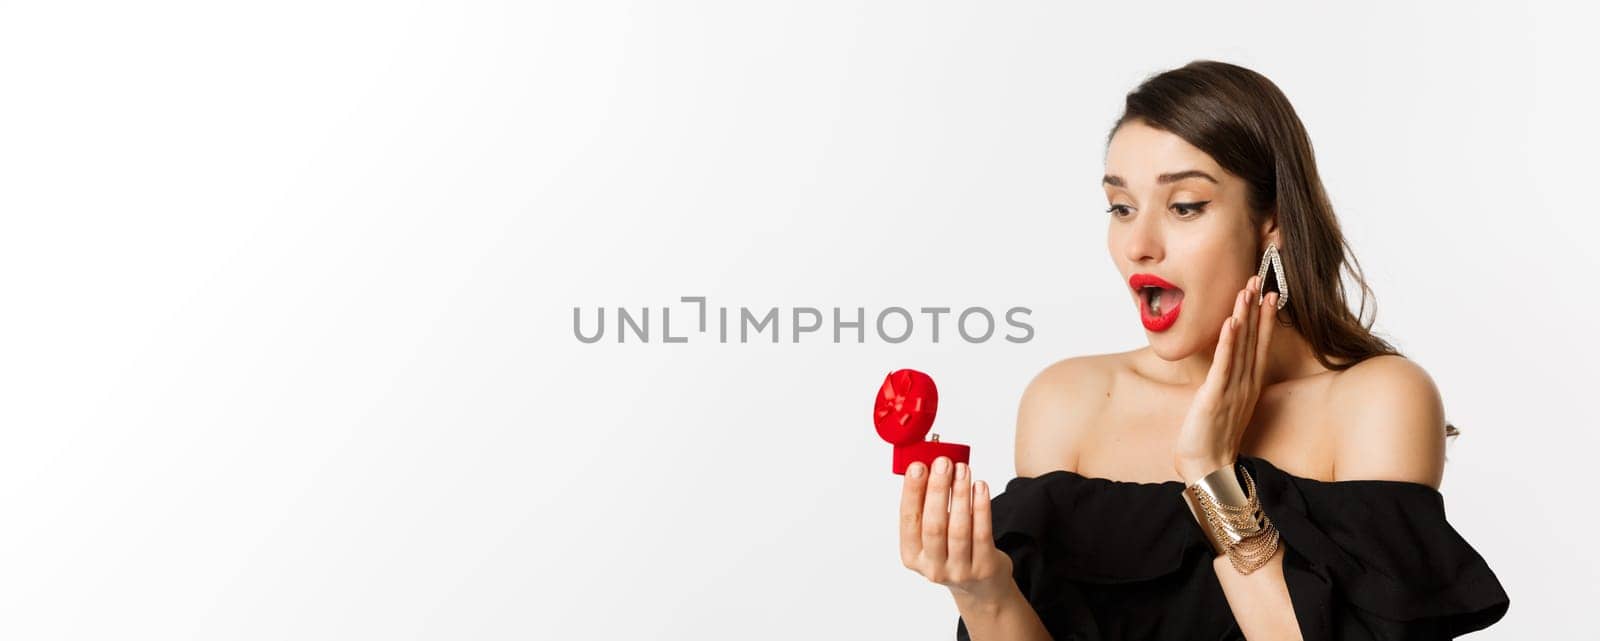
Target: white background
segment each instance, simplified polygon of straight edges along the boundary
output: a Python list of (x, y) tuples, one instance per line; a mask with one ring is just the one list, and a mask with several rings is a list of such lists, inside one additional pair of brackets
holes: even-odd
[[(1379, 296), (1378, 329), (1432, 373), (1459, 428), (1443, 487), (1451, 521), (1490, 562), (1512, 598), (1506, 620), (1473, 639), (1571, 638), (1592, 633), (1600, 550), (1595, 547), (1595, 304), (1594, 22), (1554, 2), (1531, 8), (1376, 4), (1333, 12), (1253, 3), (724, 3), (0, 3), (0, 638), (391, 639), (951, 639), (957, 614), (947, 591), (900, 566), (894, 520), (900, 481), (869, 421), (871, 395), (888, 370), (912, 366), (934, 374), (944, 395), (936, 432), (974, 447), (974, 473), (998, 488), (1011, 476), (1015, 405), (1027, 380), (1060, 357), (1137, 348), (1144, 340), (1106, 249), (1101, 154), (1124, 95), (1147, 75), (1202, 57), (1246, 64), (1278, 82), (1306, 122), (1342, 223)], [(572, 308), (678, 306), (679, 296), (707, 296), (713, 307), (1030, 306), (1037, 335), (1027, 344), (941, 340), (720, 344), (701, 335), (682, 345), (576, 341)]]

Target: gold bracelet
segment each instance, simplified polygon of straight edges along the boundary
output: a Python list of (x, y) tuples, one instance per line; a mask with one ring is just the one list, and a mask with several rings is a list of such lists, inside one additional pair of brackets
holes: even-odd
[[(1219, 469), (1186, 486), (1184, 496), (1208, 540), (1218, 555), (1227, 555), (1235, 569), (1242, 574), (1249, 574), (1263, 566), (1276, 553), (1280, 536), (1260, 506), (1254, 482), (1247, 470), (1234, 463)], [(1245, 483), (1241, 488), (1237, 474), (1243, 474)]]

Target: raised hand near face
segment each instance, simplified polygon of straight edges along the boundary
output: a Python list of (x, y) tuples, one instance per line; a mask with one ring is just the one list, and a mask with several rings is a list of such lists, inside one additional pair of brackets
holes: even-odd
[(1223, 324), (1213, 360), (1205, 380), (1197, 391), (1174, 444), (1174, 466), (1180, 477), (1188, 483), (1234, 462), (1246, 427), (1249, 423), (1259, 396), (1273, 328), (1276, 324), (1276, 292), (1261, 296), (1262, 278), (1254, 275), (1237, 295), (1233, 312)]

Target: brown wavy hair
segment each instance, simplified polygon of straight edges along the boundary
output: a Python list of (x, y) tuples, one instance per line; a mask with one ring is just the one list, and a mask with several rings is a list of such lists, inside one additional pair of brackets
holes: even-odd
[[(1107, 142), (1125, 122), (1136, 120), (1178, 136), (1215, 159), (1221, 167), (1248, 183), (1252, 222), (1259, 224), (1276, 215), (1283, 263), (1293, 290), (1278, 322), (1296, 328), (1309, 343), (1319, 363), (1332, 370), (1344, 370), (1370, 357), (1388, 354), (1401, 355), (1395, 347), (1371, 331), (1377, 304), (1357, 259), (1342, 232), (1317, 170), (1312, 143), (1291, 103), (1273, 82), (1253, 70), (1223, 62), (1201, 60), (1149, 77), (1126, 96), (1124, 111), (1112, 128)], [(1360, 301), (1358, 311), (1352, 311), (1343, 275), (1348, 274)], [(1262, 292), (1279, 290), (1274, 278), (1269, 278)], [(1459, 433), (1454, 426), (1446, 422), (1447, 436)]]

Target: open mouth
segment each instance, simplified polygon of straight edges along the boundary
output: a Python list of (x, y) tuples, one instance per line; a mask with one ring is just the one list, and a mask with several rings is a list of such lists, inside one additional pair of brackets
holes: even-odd
[(1141, 295), (1148, 315), (1158, 317), (1163, 316), (1163, 311), (1176, 309), (1183, 296), (1182, 290), (1151, 286), (1141, 287)]
[(1135, 274), (1130, 279), (1129, 283), (1139, 301), (1141, 321), (1149, 331), (1163, 331), (1171, 326), (1177, 320), (1184, 294), (1182, 289), (1152, 274)]

